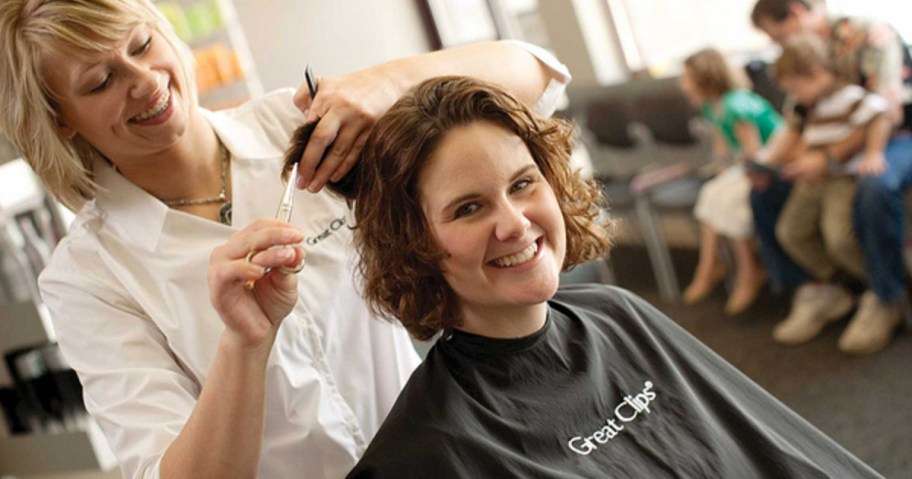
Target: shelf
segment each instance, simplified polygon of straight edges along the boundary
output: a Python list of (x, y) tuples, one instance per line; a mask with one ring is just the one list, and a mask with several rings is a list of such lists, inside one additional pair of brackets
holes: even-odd
[[(179, 10), (171, 9), (171, 15), (186, 18), (187, 12), (206, 5), (214, 9), (217, 20), (212, 22), (212, 30), (191, 38), (183, 39), (195, 53), (223, 45), (235, 57), (237, 78), (223, 85), (212, 85), (210, 89), (200, 92), (200, 103), (204, 107), (212, 110), (233, 106), (248, 99), (261, 96), (264, 91), (256, 70), (244, 33), (242, 29), (232, 0), (170, 0), (154, 2), (160, 6), (174, 4)], [(198, 65), (206, 64), (198, 59)], [(205, 67), (212, 68), (213, 64)]]
[(42, 434), (32, 434), (0, 438), (0, 475), (17, 475), (83, 471), (108, 471), (117, 467), (117, 462), (97, 424), (90, 420), (84, 430)]

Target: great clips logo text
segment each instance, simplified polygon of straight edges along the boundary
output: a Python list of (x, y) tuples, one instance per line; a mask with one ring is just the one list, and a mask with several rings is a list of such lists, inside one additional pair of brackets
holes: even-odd
[(570, 439), (567, 444), (570, 450), (577, 454), (585, 456), (590, 454), (600, 446), (607, 444), (625, 430), (625, 425), (635, 420), (641, 413), (650, 414), (649, 406), (657, 398), (657, 393), (652, 390), (654, 385), (651, 381), (645, 381), (643, 389), (634, 395), (627, 395), (622, 402), (614, 408), (612, 417), (610, 417), (593, 432), (589, 434), (575, 436)]

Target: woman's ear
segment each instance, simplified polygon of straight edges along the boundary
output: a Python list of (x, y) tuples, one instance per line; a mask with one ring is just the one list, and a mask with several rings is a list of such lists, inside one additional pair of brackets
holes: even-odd
[(58, 117), (56, 121), (59, 133), (64, 137), (71, 140), (76, 136), (77, 132), (74, 128), (70, 126), (62, 119)]

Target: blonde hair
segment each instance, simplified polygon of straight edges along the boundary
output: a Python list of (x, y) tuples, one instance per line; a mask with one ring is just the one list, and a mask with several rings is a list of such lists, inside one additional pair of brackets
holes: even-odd
[(70, 139), (61, 134), (55, 96), (44, 79), (42, 68), (48, 54), (74, 55), (110, 51), (113, 43), (122, 41), (135, 26), (145, 24), (160, 34), (176, 53), (193, 103), (197, 100), (194, 87), (193, 58), (187, 46), (179, 40), (165, 17), (147, 0), (3, 0), (0, 4), (0, 44), (3, 50), (0, 62), (0, 104), (5, 105), (0, 117), (0, 129), (7, 135), (56, 199), (76, 212), (86, 201), (95, 198), (97, 187), (92, 176), (92, 162), (101, 155), (93, 146), (79, 136)]
[(732, 68), (720, 51), (712, 48), (707, 48), (694, 53), (685, 59), (684, 65), (690, 70), (695, 84), (704, 97), (720, 97), (730, 91), (742, 88), (750, 88), (750, 82), (744, 72)]

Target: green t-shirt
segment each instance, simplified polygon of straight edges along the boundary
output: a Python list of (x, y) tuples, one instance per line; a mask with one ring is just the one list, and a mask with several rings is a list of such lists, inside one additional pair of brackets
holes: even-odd
[(781, 122), (781, 118), (769, 102), (757, 94), (747, 90), (740, 89), (727, 92), (721, 97), (718, 108), (712, 104), (704, 104), (701, 111), (703, 115), (714, 127), (718, 128), (734, 153), (742, 150), (742, 148), (734, 133), (736, 122), (747, 122), (756, 125), (761, 138), (761, 142), (765, 144)]

